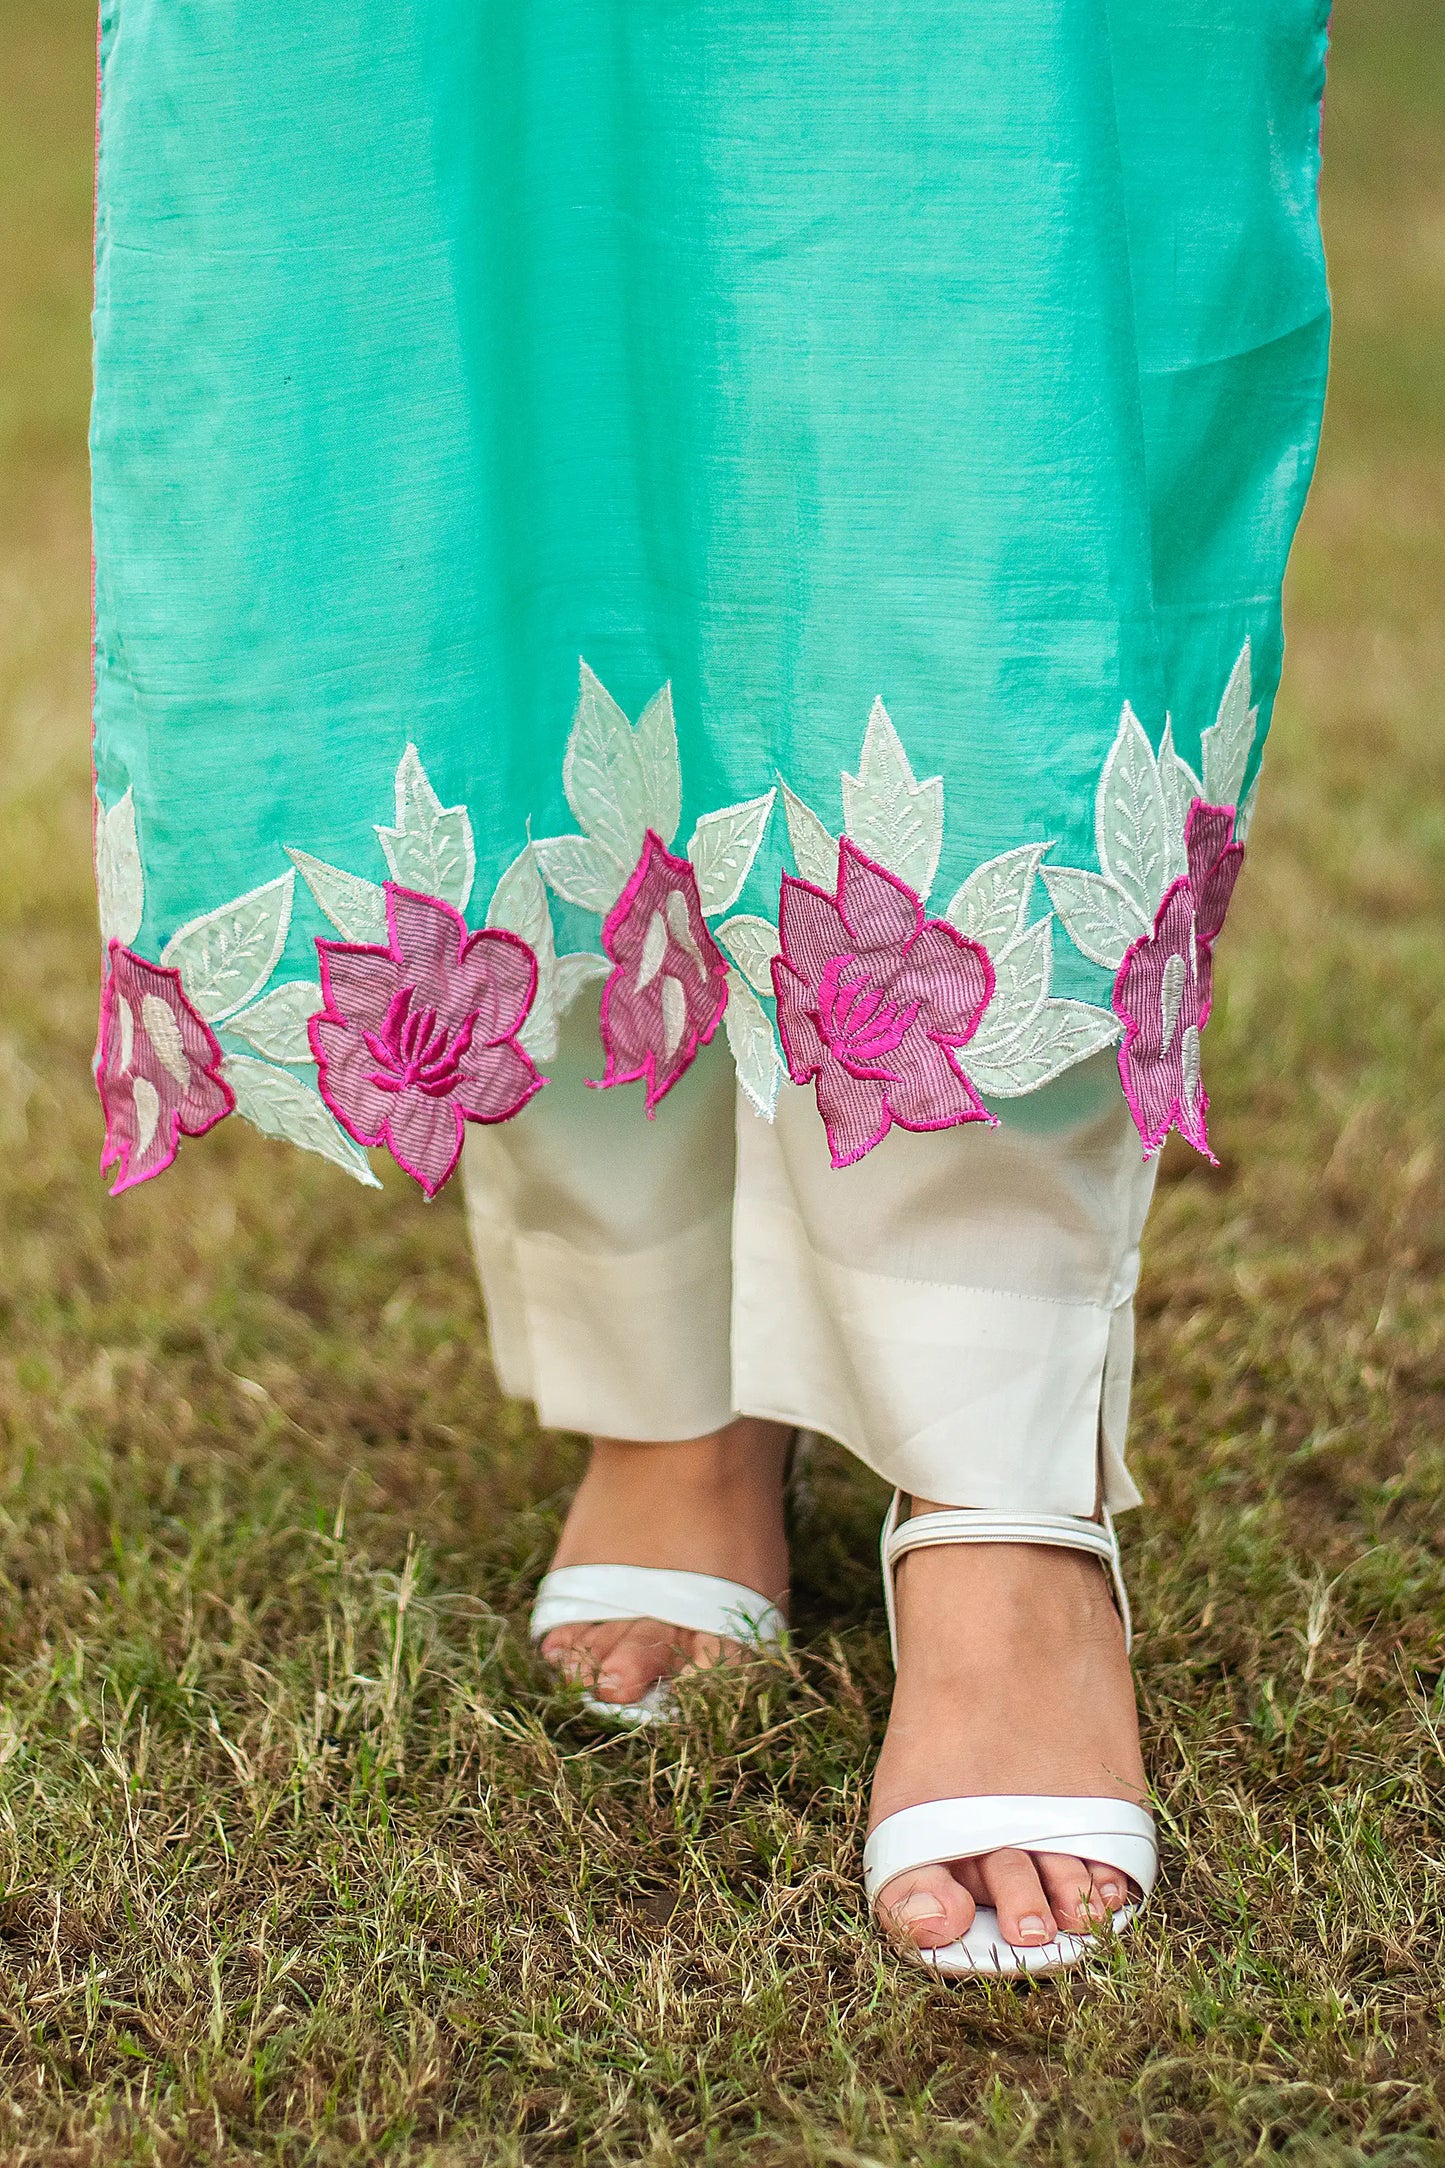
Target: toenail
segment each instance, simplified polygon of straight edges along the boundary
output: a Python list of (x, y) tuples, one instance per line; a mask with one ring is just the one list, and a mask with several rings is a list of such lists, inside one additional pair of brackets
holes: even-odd
[(891, 1908), (891, 1916), (898, 1925), (907, 1926), (943, 1917), (945, 1908), (938, 1899), (925, 1891), (915, 1891)]
[(1049, 1930), (1047, 1923), (1040, 1915), (1027, 1915), (1020, 1920), (1020, 1936), (1022, 1941), (1027, 1942), (1043, 1941), (1048, 1938)]
[(1106, 1881), (1099, 1884), (1099, 1893), (1105, 1904), (1111, 1907), (1117, 1906), (1123, 1902), (1125, 1894), (1120, 1884), (1110, 1881)]

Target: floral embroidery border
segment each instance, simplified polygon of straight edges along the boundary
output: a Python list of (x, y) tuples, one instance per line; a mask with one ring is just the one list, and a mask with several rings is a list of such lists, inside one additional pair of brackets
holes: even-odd
[[(468, 810), (442, 805), (412, 744), (396, 770), (394, 819), (373, 829), (391, 878), (378, 884), (288, 846), (288, 871), (178, 929), (154, 963), (135, 953), (146, 893), (132, 791), (96, 811), (96, 871), (106, 966), (98, 1073), (115, 1194), (165, 1170), (184, 1136), (201, 1135), (231, 1112), (377, 1186), (365, 1150), (381, 1146), (433, 1197), (455, 1168), (466, 1123), (510, 1120), (543, 1086), (563, 1013), (586, 984), (598, 982), (604, 1089), (641, 1081), (649, 1117), (722, 1024), (749, 1101), (771, 1119), (784, 1078), (814, 1089), (835, 1166), (854, 1164), (894, 1126), (922, 1130), (995, 1119), (985, 1101), (1025, 1095), (1110, 1044), (1147, 1155), (1175, 1128), (1209, 1155), (1199, 1041), (1212, 1005), (1212, 957), (1239, 871), (1254, 798), (1240, 799), (1258, 728), (1247, 640), (1202, 745), (1202, 778), (1178, 754), (1168, 720), (1157, 754), (1127, 702), (1097, 789), (1095, 831), (1099, 872), (1047, 863), (1051, 843), (1022, 845), (976, 868), (938, 915), (928, 909), (945, 833), (943, 780), (916, 777), (882, 700), (873, 704), (855, 772), (841, 775), (844, 831), (837, 837), (788, 785), (703, 815), (678, 853), (683, 785), (670, 687), (663, 687), (633, 725), (584, 662), (562, 780), (579, 832), (528, 842), (499, 878), (479, 930), (467, 922), (477, 863)], [(782, 874), (777, 922), (735, 910), (780, 799), (795, 872)], [(340, 939), (317, 938), (318, 979), (271, 983), (289, 936), (297, 873)], [(1052, 994), (1054, 920), (1081, 955), (1115, 973), (1109, 1009)], [(600, 949), (558, 955), (547, 890), (598, 918)], [(1037, 880), (1053, 908), (1029, 918)]]

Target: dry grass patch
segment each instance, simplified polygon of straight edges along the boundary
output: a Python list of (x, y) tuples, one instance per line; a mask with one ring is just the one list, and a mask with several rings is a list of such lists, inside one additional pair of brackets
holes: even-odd
[(1165, 1896), (1081, 1982), (950, 1991), (882, 1951), (862, 1920), (857, 1884), (865, 1778), (889, 1691), (872, 1547), (881, 1500), (866, 1478), (830, 1460), (800, 1533), (798, 1638), (788, 1659), (692, 1691), (676, 1738), (599, 1735), (531, 1663), (518, 1630), (578, 1462), (575, 1441), (539, 1438), (493, 1386), (455, 1202), (427, 1210), (395, 1180), (382, 1203), (231, 1124), (150, 1192), (106, 1203), (89, 1075), (97, 955), (86, 865), (84, 421), (91, 22), (81, 0), (11, 0), (0, 155), (0, 1033), (0, 2159), (15, 2163), (648, 2163), (736, 2162), (754, 2168), (1111, 2168), (1121, 2163), (1445, 2164), (1442, 1925), (1445, 1386), (1445, 632), (1445, 415), (1438, 388), (1445, 315), (1445, 26), (1432, 0), (1372, 0), (1343, 9), (1328, 132), (1340, 332), (1330, 435), (1293, 582), (1291, 670), (1210, 1046), (1223, 1167), (1170, 1158), (1147, 1258), (1136, 1454), (1153, 1503), (1130, 1530), (1150, 1752), (1165, 1832)]

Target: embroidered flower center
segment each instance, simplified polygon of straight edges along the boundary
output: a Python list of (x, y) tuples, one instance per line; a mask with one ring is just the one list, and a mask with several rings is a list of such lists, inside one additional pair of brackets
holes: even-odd
[(447, 1097), (457, 1085), (461, 1063), (469, 1048), (477, 1013), (470, 1014), (454, 1037), (439, 1022), (436, 1006), (414, 1007), (415, 986), (402, 986), (390, 1000), (380, 1032), (364, 1032), (364, 1043), (379, 1067), (369, 1080), (377, 1089), (394, 1094), (413, 1088), (435, 1098)]
[[(817, 988), (818, 1030), (826, 1046), (842, 1062), (861, 1065), (875, 1063), (897, 1050), (920, 1012), (921, 1003), (891, 1004), (882, 991), (874, 987), (857, 956), (835, 956), (825, 967)], [(846, 976), (850, 968), (857, 974)]]

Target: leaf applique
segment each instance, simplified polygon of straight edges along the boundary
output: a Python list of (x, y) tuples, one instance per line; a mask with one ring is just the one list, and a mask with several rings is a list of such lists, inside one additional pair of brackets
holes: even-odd
[(556, 1056), (560, 1016), (555, 940), (546, 891), (533, 846), (529, 843), (500, 877), (487, 910), (486, 926), (516, 933), (532, 951), (537, 965), (537, 984), (533, 1002), (517, 1041), (533, 1059), (548, 1061)]
[(1125, 702), (1117, 735), (1105, 763), (1098, 791), (1096, 818), (1096, 843), (1102, 871), (1137, 907), (1150, 922), (1165, 890), (1168, 849), (1163, 795), (1153, 750), (1131, 706)]
[(285, 944), (292, 912), (295, 874), (289, 870), (285, 875), (189, 922), (172, 937), (162, 952), (161, 965), (179, 970), (188, 1000), (208, 1023), (220, 1022), (254, 998), (271, 977)]
[(641, 776), (643, 828), (651, 828), (670, 849), (681, 819), (681, 781), (679, 751), (670, 682), (662, 687), (645, 708), (636, 726), (635, 739)]
[(1152, 921), (1121, 888), (1099, 874), (1067, 868), (1044, 866), (1040, 872), (1052, 904), (1073, 943), (1085, 957), (1113, 971), (1118, 969), (1131, 943), (1149, 930)]
[(314, 1060), (307, 1029), (308, 1019), (325, 1005), (320, 983), (298, 980), (283, 984), (232, 1016), (227, 1023), (227, 1032), (243, 1041), (268, 1061), (294, 1066), (309, 1066)]
[(838, 876), (838, 843), (820, 819), (787, 785), (782, 786), (785, 815), (791, 848), (799, 876), (830, 894), (835, 890)]
[(728, 970), (728, 998), (723, 1020), (739, 1083), (753, 1107), (768, 1120), (773, 1120), (784, 1067), (773, 1026), (758, 1000), (736, 970)]
[(986, 1043), (997, 1043), (1032, 1024), (1049, 993), (1052, 969), (1052, 916), (1044, 916), (1003, 949), (991, 954), (995, 975), (994, 990), (970, 1049), (984, 1036)]
[(283, 1140), (328, 1159), (367, 1187), (382, 1187), (363, 1152), (342, 1131), (318, 1095), (288, 1070), (245, 1056), (228, 1054), (222, 1064), (222, 1075), (234, 1094), (237, 1112), (266, 1136)]
[(444, 807), (430, 783), (415, 746), (408, 743), (395, 778), (395, 825), (389, 828), (378, 824), (375, 831), (396, 882), (410, 890), (437, 898), (463, 911), (472, 890), (475, 870), (475, 851), (471, 821), (466, 806)]
[(319, 860), (297, 848), (287, 847), (287, 854), (300, 873), (318, 907), (345, 941), (363, 945), (386, 946), (388, 939), (385, 892), (381, 886)]
[(557, 969), (558, 992), (557, 1003), (559, 1017), (565, 1013), (587, 984), (604, 982), (611, 975), (612, 965), (605, 956), (589, 951), (574, 951), (558, 958)]
[(1174, 746), (1171, 721), (1167, 717), (1158, 757), (1157, 767), (1164, 807), (1166, 838), (1166, 884), (1188, 872), (1185, 836), (1189, 810), (1194, 801), (1203, 795), (1203, 785)]
[(1223, 696), (1216, 720), (1202, 733), (1203, 795), (1211, 805), (1238, 806), (1257, 729), (1258, 707), (1251, 704), (1252, 653), (1250, 640), (1246, 637)]
[(648, 824), (649, 787), (639, 746), (626, 716), (585, 662), (581, 663), (579, 701), (564, 760), (563, 779), (567, 800), (583, 831), (613, 860), (618, 877), (612, 885), (612, 899), (641, 853)]
[(1047, 845), (1023, 845), (982, 864), (961, 886), (947, 907), (945, 915), (965, 936), (977, 941), (992, 954), (1005, 948), (1023, 931), (1030, 897)]
[(700, 818), (686, 850), (696, 875), (701, 908), (707, 917), (729, 910), (738, 898), (761, 844), (777, 795), (775, 788), (764, 796), (728, 807)]
[(138, 843), (136, 817), (132, 790), (128, 788), (122, 797), (108, 810), (97, 799), (94, 838), (98, 903), (102, 936), (105, 941), (117, 940), (130, 947), (138, 935), (144, 912), (144, 876)]
[(714, 929), (717, 940), (727, 952), (736, 968), (751, 985), (767, 995), (773, 992), (771, 961), (778, 952), (778, 932), (774, 923), (757, 916), (739, 914), (724, 921)]
[(606, 850), (590, 838), (579, 835), (536, 840), (532, 847), (547, 883), (561, 899), (605, 917), (616, 900), (622, 884), (622, 869)]
[(857, 776), (841, 776), (846, 834), (869, 856), (912, 887), (921, 901), (926, 901), (935, 875), (942, 844), (944, 815), (942, 778), (916, 781), (901, 742), (881, 699), (875, 700), (866, 731)]
[(1088, 1003), (1051, 998), (1042, 1005), (1030, 1025), (994, 1050), (977, 1059), (971, 1044), (964, 1054), (970, 1079), (982, 1091), (995, 1098), (1019, 1097), (1049, 1082), (1080, 1061), (1118, 1040), (1121, 1027), (1114, 1014)]

